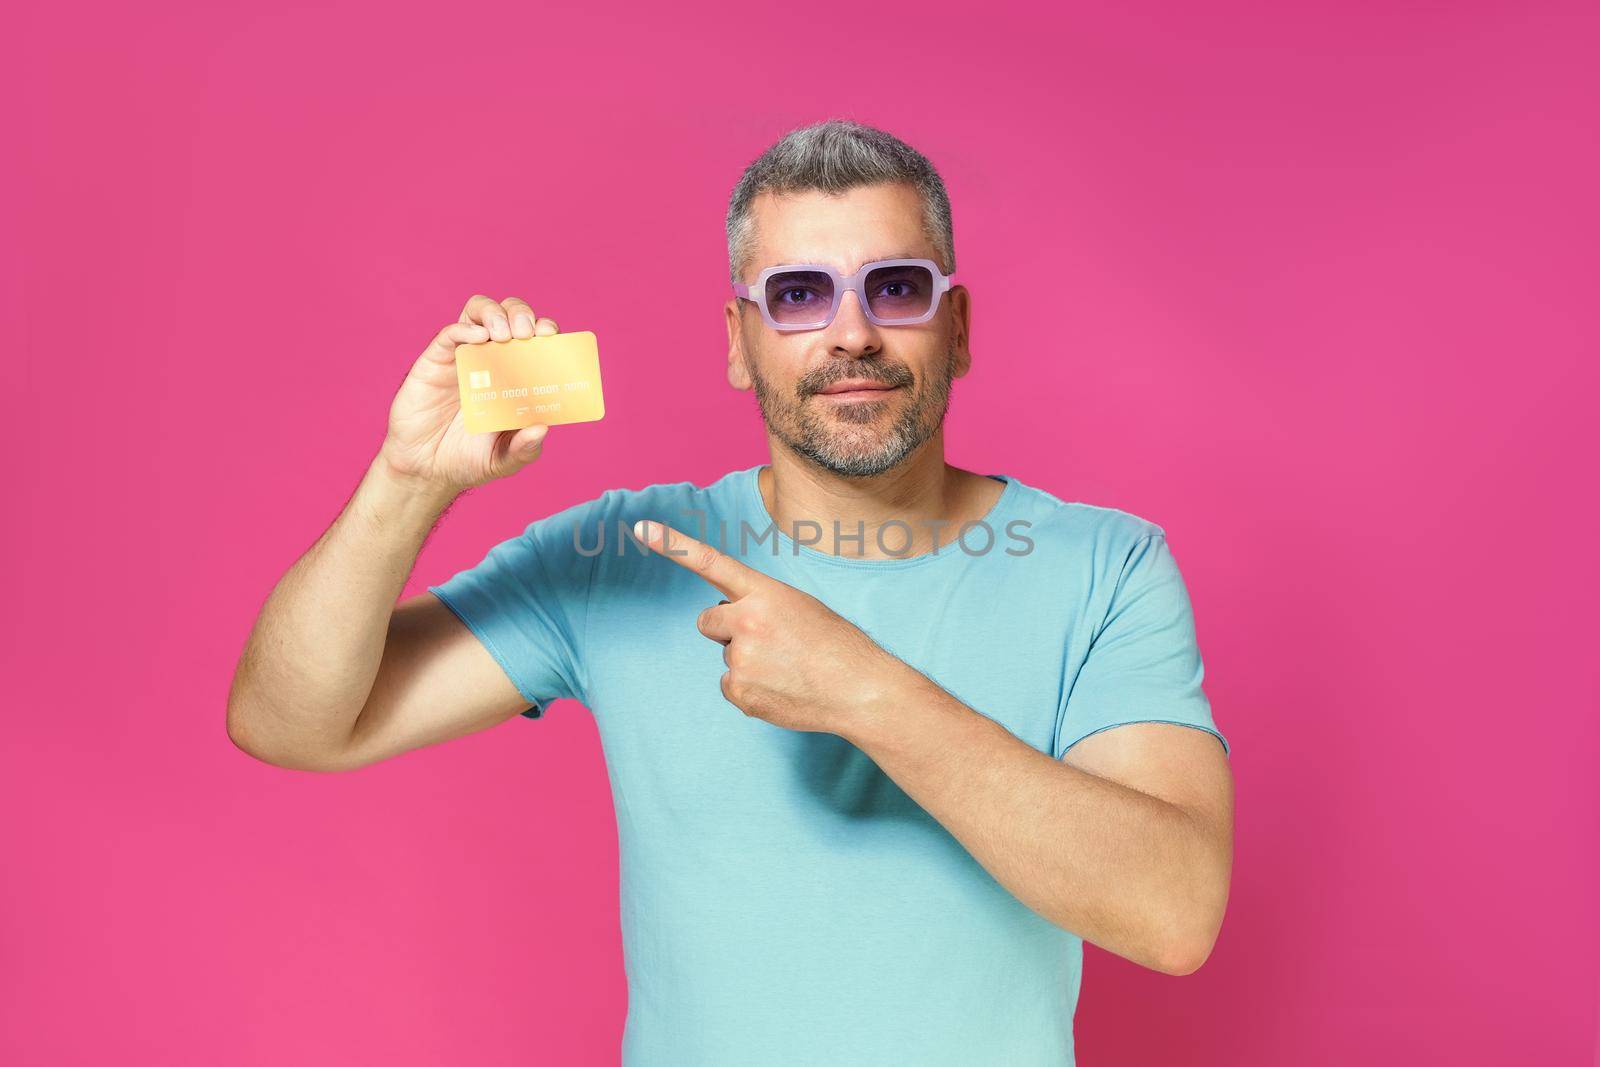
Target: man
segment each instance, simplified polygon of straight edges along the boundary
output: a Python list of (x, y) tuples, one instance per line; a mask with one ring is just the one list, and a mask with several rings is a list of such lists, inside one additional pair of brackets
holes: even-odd
[(749, 166), (734, 192), (727, 222), (734, 297), (726, 306), (731, 385), (756, 391), (772, 459), (713, 481), (618, 489), (535, 522), (444, 583), (395, 605), (425, 534), (459, 491), (518, 470), (538, 457), (546, 428), (467, 436), (456, 404), (455, 345), (557, 332), (524, 300), (474, 297), (419, 358), (392, 404), (388, 437), (342, 516), (273, 591), (241, 659), (229, 705), (229, 735), (247, 752), (281, 766), (322, 770), (358, 767), (575, 698), (595, 714), (619, 820), (622, 924), (630, 999), (622, 1051), (625, 1064), (1070, 1064), (1083, 939), (1166, 974), (1189, 974), (1207, 958), (1221, 925), (1230, 880), (1233, 795), (1225, 741), (1211, 720), (1187, 593), (1161, 528), (1119, 510), (1064, 501), (1010, 477), (979, 475), (945, 463), (942, 430), (952, 380), (969, 370), (970, 293), (956, 284), (947, 194), (927, 159), (881, 130), (836, 120), (792, 132)]

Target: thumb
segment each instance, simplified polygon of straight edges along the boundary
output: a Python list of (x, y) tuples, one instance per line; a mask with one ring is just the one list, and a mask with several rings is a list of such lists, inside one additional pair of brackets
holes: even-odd
[(542, 425), (533, 425), (519, 430), (512, 436), (507, 449), (507, 458), (514, 463), (523, 463), (532, 459), (539, 451), (546, 437), (549, 427)]

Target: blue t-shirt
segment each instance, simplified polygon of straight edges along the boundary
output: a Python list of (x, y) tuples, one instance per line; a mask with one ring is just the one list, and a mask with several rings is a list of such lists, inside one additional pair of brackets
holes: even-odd
[[(1011, 478), (983, 523), (934, 553), (881, 560), (833, 555), (831, 529), (816, 548), (777, 532), (758, 490), (759, 466), (732, 472), (703, 488), (687, 482), (614, 490), (545, 518), (489, 550), (481, 563), (429, 588), (477, 635), (538, 714), (563, 696), (587, 705), (597, 722), (618, 821), (621, 922), (629, 999), (621, 1056), (628, 1067), (874, 1065), (1072, 1064), (1083, 942), (1023, 905), (857, 747), (834, 734), (788, 730), (742, 713), (722, 696), (723, 647), (697, 631), (696, 615), (722, 595), (694, 572), (635, 543), (624, 531), (640, 518), (660, 520), (816, 597), (966, 704), (1053, 758), (1087, 735), (1124, 723), (1154, 721), (1191, 725), (1225, 739), (1212, 722), (1187, 591), (1160, 527), (1120, 510), (1065, 501)], [(890, 525), (880, 543), (903, 552), (905, 533)]]

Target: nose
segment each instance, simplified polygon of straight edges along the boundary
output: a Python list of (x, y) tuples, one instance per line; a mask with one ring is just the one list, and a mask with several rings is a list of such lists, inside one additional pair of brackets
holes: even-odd
[(834, 346), (851, 349), (861, 349), (878, 336), (878, 327), (868, 318), (860, 296), (853, 288), (842, 294), (837, 304), (833, 321), (829, 326)]

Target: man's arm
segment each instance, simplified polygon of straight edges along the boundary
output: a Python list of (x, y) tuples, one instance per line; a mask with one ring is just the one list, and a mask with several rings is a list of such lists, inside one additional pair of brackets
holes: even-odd
[(481, 643), (431, 592), (396, 603), (427, 534), (450, 503), (450, 496), (396, 476), (379, 455), (339, 517), (282, 578), (265, 603), (243, 651), (231, 686), (227, 716), (228, 735), (238, 747), (262, 761), (294, 769), (336, 771), (362, 766), (417, 747), (484, 729), (519, 714), (528, 704)]
[(853, 716), (858, 728), (843, 733), (955, 837), (1009, 892), (1042, 916), (1101, 948), (1166, 974), (1181, 975), (1196, 971), (1209, 955), (1220, 929), (1228, 895), (1232, 860), (1233, 780), (1221, 743), (1205, 730), (1165, 723), (1130, 723), (1084, 737), (1059, 761), (1021, 741), (1002, 726), (965, 705), (923, 675), (909, 669), (904, 682), (885, 691), (872, 713)]
[(535, 426), (495, 433), (468, 434), (461, 419), (455, 351), (460, 344), (554, 335), (558, 326), (515, 296), (499, 302), (480, 294), (468, 299), (458, 321), (442, 328), (412, 365), (390, 406), (388, 431), (378, 454), (337, 520), (277, 583), (259, 614), (237, 666), (228, 700), (227, 734), (239, 748), (263, 761), (301, 770), (343, 770), (487, 727), (526, 710), (528, 702), (489, 651), (431, 591), (395, 605), (428, 533), (460, 491), (517, 472), (539, 458), (547, 427)]
[[(722, 694), (744, 713), (785, 728), (836, 733), (856, 745), (963, 844), (1002, 885), (1040, 915), (1109, 951), (1169, 974), (1190, 974), (1207, 958), (1220, 928), (1232, 869), (1232, 778), (1221, 743), (1211, 733), (1188, 726), (1129, 722), (1085, 736), (1058, 762), (958, 700), (814, 597), (750, 567), (715, 548), (652, 520), (640, 520), (634, 532), (649, 548), (703, 577), (727, 599), (702, 611), (695, 622), (702, 635), (725, 645)], [(1129, 667), (1109, 640), (1098, 661)], [(1124, 613), (1119, 627), (1136, 618)]]

